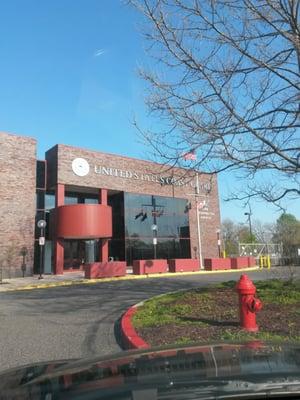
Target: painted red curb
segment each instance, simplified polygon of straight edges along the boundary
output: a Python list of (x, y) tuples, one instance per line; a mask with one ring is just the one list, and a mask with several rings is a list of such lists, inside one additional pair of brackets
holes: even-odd
[(124, 344), (127, 348), (134, 349), (146, 349), (150, 348), (150, 345), (143, 340), (137, 333), (134, 328), (131, 320), (133, 316), (137, 310), (138, 306), (132, 306), (132, 307), (128, 309), (121, 319), (121, 333), (123, 338)]

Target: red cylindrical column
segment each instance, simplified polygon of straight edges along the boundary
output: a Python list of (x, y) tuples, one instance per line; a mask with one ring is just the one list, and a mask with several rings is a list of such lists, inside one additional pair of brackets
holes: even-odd
[(236, 289), (239, 295), (239, 307), (240, 323), (242, 328), (250, 332), (254, 332), (258, 331), (258, 327), (256, 323), (256, 312), (262, 308), (262, 304), (260, 300), (255, 298), (256, 288), (253, 283), (248, 276), (244, 274), (240, 278), (236, 286)]
[(61, 206), (56, 209), (57, 221), (56, 230), (58, 238), (73, 239), (87, 239), (108, 238), (112, 236), (112, 212), (110, 206), (97, 204), (74, 204), (70, 205)]

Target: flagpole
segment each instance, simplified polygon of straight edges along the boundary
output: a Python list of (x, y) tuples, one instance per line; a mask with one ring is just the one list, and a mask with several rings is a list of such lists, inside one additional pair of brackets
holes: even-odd
[(198, 172), (196, 172), (196, 204), (197, 222), (198, 240), (198, 244), (199, 262), (199, 269), (201, 270), (203, 269), (202, 256), (201, 236), (200, 215), (198, 205), (198, 197), (200, 192), (199, 185), (199, 179)]
[[(198, 171), (196, 171), (196, 178), (195, 193), (193, 194), (195, 197), (196, 206), (197, 222), (198, 243), (199, 266), (199, 269), (202, 270), (204, 269), (202, 260), (202, 256), (201, 235), (201, 228), (200, 221), (199, 204), (198, 199), (200, 195), (199, 178)], [(197, 157), (196, 156), (195, 151), (193, 148), (192, 150), (182, 155), (183, 159), (186, 160), (191, 160), (195, 161)]]

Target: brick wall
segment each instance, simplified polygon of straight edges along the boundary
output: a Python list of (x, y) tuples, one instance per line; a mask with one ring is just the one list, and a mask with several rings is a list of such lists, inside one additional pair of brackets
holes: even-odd
[(22, 247), (26, 247), (28, 253), (26, 257), (26, 275), (31, 275), (33, 270), (34, 238), (35, 211), (36, 161), (36, 140), (22, 136), (22, 137), (0, 132), (0, 261), (3, 267), (3, 277), (11, 277), (22, 276), (21, 266), (23, 257), (19, 255)]
[[(184, 198), (191, 202), (192, 207), (189, 212), (191, 239), (191, 253), (193, 258), (195, 253), (194, 247), (198, 247), (197, 220), (195, 196), (191, 195), (195, 192), (195, 176), (184, 169), (175, 168), (171, 171), (165, 166), (155, 163), (119, 156), (82, 149), (64, 145), (58, 145), (48, 151), (46, 155), (50, 186), (54, 186), (57, 175), (57, 183), (66, 184), (66, 190), (74, 190), (79, 187), (92, 188), (104, 188), (134, 193), (153, 194), (172, 197)], [(199, 176), (201, 200), (205, 200), (200, 215), (200, 220), (202, 251), (204, 257), (216, 257), (218, 253), (217, 244), (217, 235), (216, 231), (220, 226), (220, 219), (217, 180), (216, 175), (201, 174)], [(72, 161), (76, 158), (83, 158), (88, 162), (90, 169), (86, 176), (77, 176), (72, 169)], [(165, 184), (173, 175), (184, 185), (175, 185)]]

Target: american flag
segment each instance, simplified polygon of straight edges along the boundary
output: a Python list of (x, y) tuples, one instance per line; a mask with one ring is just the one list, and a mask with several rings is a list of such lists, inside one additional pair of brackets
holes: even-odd
[(195, 155), (195, 150), (190, 150), (190, 151), (184, 154), (183, 154), (182, 158), (185, 160), (196, 160), (197, 158), (196, 153)]

